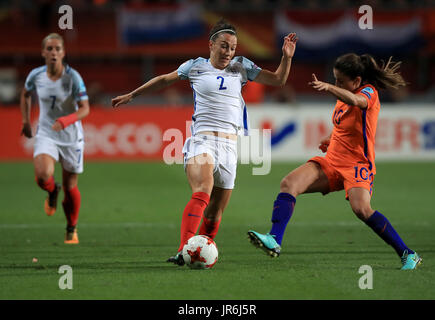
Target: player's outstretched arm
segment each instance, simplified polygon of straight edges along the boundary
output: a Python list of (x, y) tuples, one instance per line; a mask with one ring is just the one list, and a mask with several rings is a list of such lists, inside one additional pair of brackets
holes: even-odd
[(26, 90), (24, 87), (21, 92), (20, 99), (20, 108), (22, 116), (22, 127), (21, 134), (28, 138), (32, 138), (32, 132), (30, 120), (31, 100), (31, 92)]
[(59, 118), (56, 120), (52, 127), (53, 130), (58, 132), (64, 129), (71, 124), (84, 118), (89, 115), (90, 111), (89, 101), (87, 100), (82, 100), (77, 102), (78, 108), (78, 110), (70, 115)]
[(261, 70), (257, 77), (256, 77), (254, 81), (267, 85), (278, 86), (284, 86), (287, 81), (290, 72), (291, 64), (292, 59), (296, 48), (296, 43), (298, 39), (295, 33), (291, 33), (285, 37), (282, 49), (283, 54), (281, 60), (280, 64), (275, 72), (272, 72), (268, 70)]
[(350, 91), (322, 81), (318, 80), (315, 74), (312, 74), (312, 81), (308, 83), (313, 89), (320, 91), (325, 91), (330, 93), (334, 95), (338, 99), (349, 105), (358, 107), (364, 110), (368, 105), (367, 101), (364, 97), (355, 94)]
[(173, 71), (173, 72), (155, 77), (150, 80), (144, 84), (140, 87), (131, 92), (124, 95), (119, 96), (113, 99), (112, 100), (112, 106), (115, 108), (121, 105), (129, 103), (133, 99), (137, 96), (158, 90), (166, 87), (172, 84), (180, 79), (177, 71)]

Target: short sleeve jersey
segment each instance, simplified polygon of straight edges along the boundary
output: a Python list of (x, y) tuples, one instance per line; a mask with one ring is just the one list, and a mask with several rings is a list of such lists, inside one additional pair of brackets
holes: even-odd
[(44, 137), (49, 139), (60, 145), (71, 145), (83, 139), (83, 128), (79, 120), (58, 133), (51, 128), (57, 118), (73, 113), (78, 110), (77, 101), (88, 100), (85, 85), (79, 73), (75, 70), (65, 64), (63, 73), (61, 77), (54, 81), (49, 78), (47, 74), (47, 67), (43, 66), (32, 70), (25, 81), (25, 89), (28, 91), (36, 90), (40, 107), (38, 127), (36, 137)]
[(356, 106), (350, 106), (339, 100), (337, 101), (332, 118), (333, 125), (334, 125), (326, 157), (334, 166), (343, 167), (356, 165), (354, 163), (367, 163), (374, 174), (376, 173), (375, 162), (375, 139), (378, 116), (380, 109), (380, 104), (377, 90), (372, 85), (368, 84), (359, 88), (356, 92), (357, 95), (361, 95), (366, 99), (368, 104), (366, 109), (362, 109)]
[(252, 81), (256, 78), (261, 69), (248, 59), (244, 57), (239, 56), (233, 58), (225, 69), (221, 70), (213, 67), (209, 60), (204, 58), (191, 59), (182, 64), (177, 71), (180, 78), (189, 80), (191, 86), (193, 91), (194, 105), (194, 113), (192, 117), (193, 122), (192, 127), (192, 135), (204, 131), (216, 131), (235, 134), (248, 129), (246, 106), (241, 93), (242, 87), (246, 84), (248, 80)]

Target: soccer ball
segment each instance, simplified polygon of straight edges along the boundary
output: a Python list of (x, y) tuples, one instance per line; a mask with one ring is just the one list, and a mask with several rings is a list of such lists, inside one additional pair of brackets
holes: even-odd
[(182, 252), (183, 258), (187, 266), (193, 269), (209, 269), (214, 266), (218, 259), (218, 252), (216, 244), (210, 237), (203, 235), (198, 235), (189, 239), (183, 248)]

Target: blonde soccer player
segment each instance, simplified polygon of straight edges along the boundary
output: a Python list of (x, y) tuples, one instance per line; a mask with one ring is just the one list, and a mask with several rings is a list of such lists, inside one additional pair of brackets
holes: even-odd
[[(67, 222), (66, 233), (64, 242), (68, 244), (78, 244), (77, 225), (81, 201), (81, 197), (78, 187), (78, 174), (83, 172), (84, 135), (81, 120), (89, 114), (90, 109), (85, 85), (79, 73), (62, 61), (65, 56), (65, 50), (63, 38), (59, 34), (51, 33), (42, 40), (42, 55), (46, 64), (32, 70), (28, 76), (21, 94), (20, 104), (22, 115), (22, 134), (28, 138), (35, 138), (34, 144), (33, 161), (36, 181), (39, 187), (48, 193), (44, 206), (45, 211), (48, 216), (52, 216), (55, 212), (57, 207), (57, 199), (62, 186), (54, 180), (55, 163), (59, 161), (62, 167), (62, 185), (65, 197), (62, 203)], [(32, 131), (30, 120), (30, 115), (32, 92), (37, 92), (39, 106), (39, 118), (38, 125), (35, 135)]]

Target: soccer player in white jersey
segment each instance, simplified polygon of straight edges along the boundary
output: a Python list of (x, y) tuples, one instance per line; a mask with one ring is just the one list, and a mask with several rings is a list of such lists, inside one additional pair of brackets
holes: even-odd
[(223, 213), (230, 199), (236, 175), (237, 155), (237, 134), (247, 129), (247, 113), (241, 90), (248, 80), (258, 82), (266, 85), (283, 86), (286, 82), (290, 71), (291, 61), (295, 51), (297, 36), (292, 33), (284, 38), (281, 61), (275, 72), (261, 69), (245, 57), (234, 57), (237, 44), (237, 36), (235, 28), (222, 19), (210, 30), (209, 43), (210, 55), (209, 59), (201, 58), (188, 60), (173, 72), (155, 77), (130, 93), (112, 99), (113, 108), (128, 103), (136, 96), (166, 87), (180, 80), (189, 80), (194, 96), (194, 113), (192, 117), (192, 137), (186, 140), (183, 149), (185, 170), (189, 184), (192, 190), (192, 196), (185, 208), (182, 216), (180, 245), (176, 255), (167, 260), (179, 265), (185, 264), (180, 252), (188, 239), (195, 235), (202, 219), (202, 223), (199, 232), (212, 238), (216, 236)]
[(68, 244), (78, 244), (79, 242), (76, 228), (81, 201), (81, 196), (77, 186), (78, 180), (78, 174), (83, 172), (83, 162), (84, 138), (81, 120), (89, 114), (90, 110), (85, 85), (79, 73), (67, 65), (63, 63), (65, 52), (63, 37), (55, 33), (51, 33), (42, 40), (42, 56), (45, 60), (45, 65), (32, 70), (28, 76), (21, 94), (20, 104), (22, 115), (22, 134), (28, 138), (32, 138), (33, 134), (30, 121), (31, 97), (32, 91), (36, 91), (39, 103), (39, 121), (35, 136), (33, 159), (36, 182), (42, 189), (48, 192), (48, 196), (45, 201), (44, 207), (46, 214), (50, 216), (56, 212), (57, 200), (61, 185), (54, 180), (55, 162), (60, 161), (63, 171), (62, 184), (65, 196), (62, 203), (67, 222), (67, 228), (64, 242)]

